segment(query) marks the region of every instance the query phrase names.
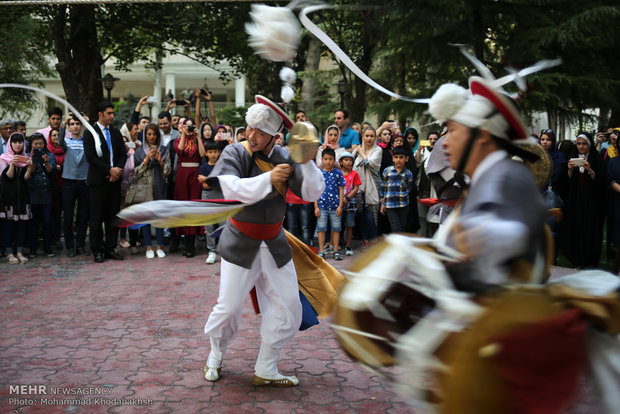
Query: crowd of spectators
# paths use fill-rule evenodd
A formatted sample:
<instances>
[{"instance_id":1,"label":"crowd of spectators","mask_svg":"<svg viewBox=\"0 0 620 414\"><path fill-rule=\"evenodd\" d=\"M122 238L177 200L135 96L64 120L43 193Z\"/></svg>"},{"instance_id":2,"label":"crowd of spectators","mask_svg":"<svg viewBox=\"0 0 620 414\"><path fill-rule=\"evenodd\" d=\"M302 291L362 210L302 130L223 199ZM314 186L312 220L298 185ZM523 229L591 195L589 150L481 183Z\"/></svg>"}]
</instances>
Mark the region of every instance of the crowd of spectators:
<instances>
[{"instance_id":1,"label":"crowd of spectators","mask_svg":"<svg viewBox=\"0 0 620 414\"><path fill-rule=\"evenodd\" d=\"M6 119L0 121L0 254L10 263L23 263L42 255L52 257L61 252L70 257L93 254L96 262L111 259L121 260L128 256L117 254L116 244L133 255L141 251L149 259L162 258L183 248L183 256L195 257L197 243L205 243L208 265L217 260L217 225L163 229L146 226L119 230L119 234L106 232L105 248L98 252L93 249L93 229L109 222L101 218L93 225L93 214L100 214L101 205L93 205L93 185L88 162L99 162L85 151L85 128L77 118L57 108L49 110L48 126L27 137L25 122ZM369 123L351 123L345 108L334 112L333 122L321 136L315 162L323 172L327 185L323 195L316 203L308 203L289 191L286 195L287 211L285 227L304 242L317 247L321 257L341 260L343 255L354 255L352 239L360 240L359 248L364 249L376 242L379 236L393 231L415 233L431 238L441 221L432 206L442 202L433 167L429 163L440 139L440 131L429 131L422 140L414 127L407 127L403 133L396 122L386 121L376 128ZM221 194L207 185L207 178L225 146L246 140L244 125L217 124L209 91L198 90L193 94L194 114L190 115L189 102L171 99L167 107L152 120L140 112L149 96L140 99L130 119L123 122L120 131L124 144L122 174L110 173L109 182L118 182L120 203L112 211L151 200L184 200L221 198ZM576 139L559 142L552 130L546 129L534 135L553 160L553 175L542 189L550 209L557 208L563 212L548 219L558 249L578 268L597 267L601 256L604 223L607 222L607 260L613 261L616 274L620 268L620 255L613 253L620 240L620 219L616 213L620 204L620 162L618 142L619 128L598 134L596 142L589 133L580 133ZM99 111L99 119L92 125L100 127L102 141L115 131ZM200 100L207 100L211 118L200 113ZM295 121L311 122L303 110L294 114ZM284 133L276 137L278 145L286 146L290 135ZM186 115L171 114L171 109L182 104ZM108 149L114 154L114 147L108 139ZM110 108L112 104L104 104L100 109Z\"/></svg>"}]
</instances>

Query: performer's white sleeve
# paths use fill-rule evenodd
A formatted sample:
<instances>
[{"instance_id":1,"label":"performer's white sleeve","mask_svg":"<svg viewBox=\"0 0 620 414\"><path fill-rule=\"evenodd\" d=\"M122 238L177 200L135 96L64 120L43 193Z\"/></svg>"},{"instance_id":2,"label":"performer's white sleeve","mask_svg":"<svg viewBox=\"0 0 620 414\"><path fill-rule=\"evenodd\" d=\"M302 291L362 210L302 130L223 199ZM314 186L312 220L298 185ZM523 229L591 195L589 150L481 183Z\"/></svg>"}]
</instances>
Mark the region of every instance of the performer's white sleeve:
<instances>
[{"instance_id":1,"label":"performer's white sleeve","mask_svg":"<svg viewBox=\"0 0 620 414\"><path fill-rule=\"evenodd\" d=\"M257 176L248 178L242 178L232 175L221 175L217 177L224 197L225 199L241 201L245 203L252 204L265 198L272 190L272 186L270 172L266 172Z\"/></svg>"},{"instance_id":2,"label":"performer's white sleeve","mask_svg":"<svg viewBox=\"0 0 620 414\"><path fill-rule=\"evenodd\" d=\"M304 201L313 202L319 199L325 188L325 181L322 173L313 161L309 161L301 165L303 179L301 189L301 197Z\"/></svg>"},{"instance_id":3,"label":"performer's white sleeve","mask_svg":"<svg viewBox=\"0 0 620 414\"><path fill-rule=\"evenodd\" d=\"M474 247L480 253L474 258L481 273L475 278L491 283L505 283L507 279L507 274L503 268L505 264L509 259L520 256L528 249L528 238L530 231L524 223L512 220L501 219L493 214L482 214L475 217L459 220L460 224L467 232L467 243Z\"/></svg>"}]
</instances>

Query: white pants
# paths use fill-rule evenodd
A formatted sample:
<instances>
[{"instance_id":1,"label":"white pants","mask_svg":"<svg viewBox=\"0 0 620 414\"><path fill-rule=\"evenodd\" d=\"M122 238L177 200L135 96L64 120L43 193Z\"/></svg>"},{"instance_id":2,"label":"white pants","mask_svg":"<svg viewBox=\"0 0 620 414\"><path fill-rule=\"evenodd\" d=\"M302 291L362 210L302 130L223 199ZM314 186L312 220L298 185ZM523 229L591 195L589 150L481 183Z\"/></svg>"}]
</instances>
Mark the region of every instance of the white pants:
<instances>
[{"instance_id":1,"label":"white pants","mask_svg":"<svg viewBox=\"0 0 620 414\"><path fill-rule=\"evenodd\" d=\"M236 336L244 303L250 290L255 286L262 318L261 329L262 344L255 370L258 376L269 378L278 373L276 363L280 350L293 339L301 324L302 310L296 273L292 260L280 268L278 268L266 244L263 242L249 270L222 259L219 295L217 303L210 315L203 331L210 336L212 350L210 358L214 357L220 361L229 342Z\"/></svg>"}]
</instances>

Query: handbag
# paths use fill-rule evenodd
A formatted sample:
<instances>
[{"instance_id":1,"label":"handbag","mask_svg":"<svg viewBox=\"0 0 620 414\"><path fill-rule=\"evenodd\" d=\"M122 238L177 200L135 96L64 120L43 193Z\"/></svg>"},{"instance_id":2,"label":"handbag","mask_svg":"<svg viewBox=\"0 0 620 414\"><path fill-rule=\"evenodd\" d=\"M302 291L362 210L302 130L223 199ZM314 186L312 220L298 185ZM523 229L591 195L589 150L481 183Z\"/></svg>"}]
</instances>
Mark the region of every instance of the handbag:
<instances>
[{"instance_id":1,"label":"handbag","mask_svg":"<svg viewBox=\"0 0 620 414\"><path fill-rule=\"evenodd\" d=\"M138 180L134 180L130 185L127 191L125 198L125 206L127 206L153 200L153 195L152 174L148 173L150 174L145 174L144 179Z\"/></svg>"}]
</instances>

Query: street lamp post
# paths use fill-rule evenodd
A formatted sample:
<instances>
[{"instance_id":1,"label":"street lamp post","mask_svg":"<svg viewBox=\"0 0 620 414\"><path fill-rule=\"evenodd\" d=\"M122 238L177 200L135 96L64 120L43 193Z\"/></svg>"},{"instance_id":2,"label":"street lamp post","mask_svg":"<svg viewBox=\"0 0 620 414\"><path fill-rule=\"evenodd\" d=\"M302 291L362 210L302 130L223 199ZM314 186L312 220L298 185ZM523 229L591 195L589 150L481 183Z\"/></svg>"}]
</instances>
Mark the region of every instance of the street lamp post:
<instances>
[{"instance_id":1,"label":"street lamp post","mask_svg":"<svg viewBox=\"0 0 620 414\"><path fill-rule=\"evenodd\" d=\"M338 90L339 95L340 93L340 107L343 108L344 108L344 97L346 89L345 88L345 79L343 78L339 80L337 84Z\"/></svg>"},{"instance_id":2,"label":"street lamp post","mask_svg":"<svg viewBox=\"0 0 620 414\"><path fill-rule=\"evenodd\" d=\"M114 88L116 80L117 81L121 79L115 77L112 75L108 73L101 79L102 83L102 85L107 92L107 98L108 102L112 102L111 95L111 90Z\"/></svg>"}]
</instances>

